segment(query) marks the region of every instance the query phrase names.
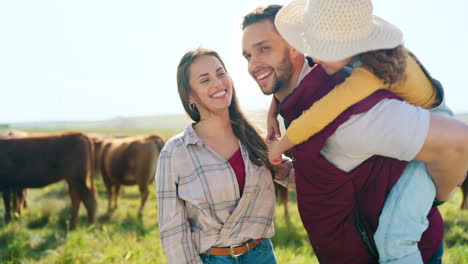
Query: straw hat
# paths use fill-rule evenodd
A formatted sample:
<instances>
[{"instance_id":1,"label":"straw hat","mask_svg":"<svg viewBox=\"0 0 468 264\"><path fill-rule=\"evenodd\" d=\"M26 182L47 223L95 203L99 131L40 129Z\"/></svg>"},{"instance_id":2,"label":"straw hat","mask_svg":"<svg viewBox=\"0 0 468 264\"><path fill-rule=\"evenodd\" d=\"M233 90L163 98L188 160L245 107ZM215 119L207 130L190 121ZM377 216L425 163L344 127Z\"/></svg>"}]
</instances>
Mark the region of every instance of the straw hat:
<instances>
[{"instance_id":1,"label":"straw hat","mask_svg":"<svg viewBox=\"0 0 468 264\"><path fill-rule=\"evenodd\" d=\"M313 58L325 61L336 61L369 51L381 49L391 49L403 43L401 31L392 24L372 14L372 4L370 0L295 0L281 9L276 16L275 24L280 34L288 43L301 52Z\"/></svg>"}]
</instances>

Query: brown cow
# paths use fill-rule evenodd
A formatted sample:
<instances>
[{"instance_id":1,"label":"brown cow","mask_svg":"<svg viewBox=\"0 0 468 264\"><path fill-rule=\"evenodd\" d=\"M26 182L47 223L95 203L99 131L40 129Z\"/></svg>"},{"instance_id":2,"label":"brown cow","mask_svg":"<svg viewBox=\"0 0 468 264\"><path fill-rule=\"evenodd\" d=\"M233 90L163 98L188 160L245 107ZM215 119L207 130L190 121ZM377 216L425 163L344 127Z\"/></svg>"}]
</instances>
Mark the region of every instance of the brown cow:
<instances>
[{"instance_id":1,"label":"brown cow","mask_svg":"<svg viewBox=\"0 0 468 264\"><path fill-rule=\"evenodd\" d=\"M284 210L284 215L287 216L288 216L288 203L289 197L288 192L288 188L285 187L275 182L274 181L275 193L277 201L283 204Z\"/></svg>"},{"instance_id":2,"label":"brown cow","mask_svg":"<svg viewBox=\"0 0 468 264\"><path fill-rule=\"evenodd\" d=\"M462 191L462 202L461 209L468 209L468 171L467 174L467 179L466 177L461 187Z\"/></svg>"},{"instance_id":3,"label":"brown cow","mask_svg":"<svg viewBox=\"0 0 468 264\"><path fill-rule=\"evenodd\" d=\"M28 134L27 132L19 131L14 129L10 129L9 131L4 132L0 134L0 138L11 138L24 137L28 136Z\"/></svg>"},{"instance_id":4,"label":"brown cow","mask_svg":"<svg viewBox=\"0 0 468 264\"><path fill-rule=\"evenodd\" d=\"M121 185L138 185L141 196L141 204L138 213L140 218L143 214L143 209L149 194L148 187L154 180L158 157L160 152L164 145L164 141L159 135L142 136L121 138L109 138L103 139L99 146L98 155L100 160L99 165L104 182L107 190L108 198L108 208L109 212L118 207L118 198Z\"/></svg>"},{"instance_id":5,"label":"brown cow","mask_svg":"<svg viewBox=\"0 0 468 264\"><path fill-rule=\"evenodd\" d=\"M101 172L100 165L101 167L101 149L104 139L105 139L125 138L129 136L117 135L104 135L96 134L90 133L92 134L88 134L89 138L90 138L94 145L93 166L94 178L96 178L100 176Z\"/></svg>"},{"instance_id":6,"label":"brown cow","mask_svg":"<svg viewBox=\"0 0 468 264\"><path fill-rule=\"evenodd\" d=\"M88 134L88 136L93 143L94 147L93 164L93 173L94 173L93 177L96 178L98 177L101 172L100 169L100 153L102 144L104 137L100 135L94 134Z\"/></svg>"},{"instance_id":7,"label":"brown cow","mask_svg":"<svg viewBox=\"0 0 468 264\"><path fill-rule=\"evenodd\" d=\"M19 217L22 213L23 209L26 207L27 193L27 188L21 189L8 189L3 190L2 196L4 201L5 212L9 212L13 211L15 217ZM28 132L20 131L13 129L9 130L4 132L0 134L0 138L13 138L24 137L28 136ZM7 222L11 219L11 214L9 213L4 215Z\"/></svg>"},{"instance_id":8,"label":"brown cow","mask_svg":"<svg viewBox=\"0 0 468 264\"><path fill-rule=\"evenodd\" d=\"M72 205L72 214L69 227L74 228L76 225L80 202L83 202L87 210L89 220L94 221L97 206L96 197L96 192L92 176L92 168L93 146L91 142L87 136L81 133L65 133L53 135L37 136L20 138L0 139L0 190L5 191L23 188L39 188L59 181L64 179L68 182ZM11 211L6 211L6 219L11 216Z\"/></svg>"},{"instance_id":9,"label":"brown cow","mask_svg":"<svg viewBox=\"0 0 468 264\"><path fill-rule=\"evenodd\" d=\"M11 218L11 213L12 211L15 217L19 217L22 213L23 209L26 208L27 204L27 189L25 188L16 189L10 188L5 188L2 193L3 201L4 199L5 215L5 219L7 223Z\"/></svg>"}]
</instances>

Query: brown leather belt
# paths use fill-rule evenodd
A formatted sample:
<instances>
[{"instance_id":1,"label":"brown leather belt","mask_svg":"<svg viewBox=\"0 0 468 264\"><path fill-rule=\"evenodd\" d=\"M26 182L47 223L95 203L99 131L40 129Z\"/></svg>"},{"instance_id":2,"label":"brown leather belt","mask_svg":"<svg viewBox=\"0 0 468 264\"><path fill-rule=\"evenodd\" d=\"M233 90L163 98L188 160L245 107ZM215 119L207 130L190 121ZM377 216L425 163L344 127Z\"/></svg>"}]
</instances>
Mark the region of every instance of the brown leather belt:
<instances>
[{"instance_id":1,"label":"brown leather belt","mask_svg":"<svg viewBox=\"0 0 468 264\"><path fill-rule=\"evenodd\" d=\"M253 239L243 243L239 244L232 245L229 247L214 247L210 248L209 253L210 255L214 255L223 256L229 255L235 258L246 253L247 252L253 249L265 239L261 238L259 239L255 239L257 243L256 245ZM202 253L206 255L206 251Z\"/></svg>"}]
</instances>

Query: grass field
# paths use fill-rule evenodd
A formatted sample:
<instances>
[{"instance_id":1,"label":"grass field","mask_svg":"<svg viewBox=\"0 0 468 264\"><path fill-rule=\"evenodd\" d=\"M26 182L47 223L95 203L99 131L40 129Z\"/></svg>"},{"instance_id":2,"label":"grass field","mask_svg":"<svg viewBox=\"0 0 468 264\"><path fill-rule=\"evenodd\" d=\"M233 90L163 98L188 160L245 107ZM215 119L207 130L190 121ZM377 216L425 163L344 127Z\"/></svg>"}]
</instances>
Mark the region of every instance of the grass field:
<instances>
[{"instance_id":1,"label":"grass field","mask_svg":"<svg viewBox=\"0 0 468 264\"><path fill-rule=\"evenodd\" d=\"M110 215L106 214L107 204L105 189L101 179L95 179L99 197L98 204L97 222L91 224L86 221L86 212L82 206L76 231L67 231L67 222L70 216L70 203L66 184L62 182L40 189L30 190L28 198L28 207L20 218L7 224L3 220L4 210L0 205L0 263L149 263L166 263L159 238L156 198L153 185L142 219L137 218L137 209L140 203L138 190L135 186L123 188L120 197L119 208ZM279 263L307 264L318 263L310 246L298 214L294 191L290 193L290 217L284 217L282 206L278 206L275 223L276 234L273 238L275 250ZM445 246L444 263L461 264L468 262L468 211L461 211L459 207L461 202L461 192L457 192L454 198L440 207L445 220ZM83 131L108 134L143 134L156 132L151 130L115 131L111 130ZM176 130L157 131L168 139ZM53 132L50 130L29 130L29 132Z\"/></svg>"}]
</instances>

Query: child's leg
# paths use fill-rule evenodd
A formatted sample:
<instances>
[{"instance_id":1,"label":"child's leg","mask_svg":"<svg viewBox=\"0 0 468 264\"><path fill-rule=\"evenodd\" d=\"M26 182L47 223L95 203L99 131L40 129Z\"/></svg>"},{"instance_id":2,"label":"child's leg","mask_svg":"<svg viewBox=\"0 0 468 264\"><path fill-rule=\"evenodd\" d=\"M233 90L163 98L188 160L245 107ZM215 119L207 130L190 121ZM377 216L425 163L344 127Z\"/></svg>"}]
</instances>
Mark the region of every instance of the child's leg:
<instances>
[{"instance_id":1,"label":"child's leg","mask_svg":"<svg viewBox=\"0 0 468 264\"><path fill-rule=\"evenodd\" d=\"M403 173L388 195L383 209L379 219L379 225L374 236L375 241L379 255L381 264L385 264L389 263L396 264L410 263L414 264L423 263L417 244L420 239L423 232L427 229L428 225L427 215L431 209L436 193L435 186L427 172L424 163L417 161L411 161L405 169Z\"/></svg>"}]
</instances>

